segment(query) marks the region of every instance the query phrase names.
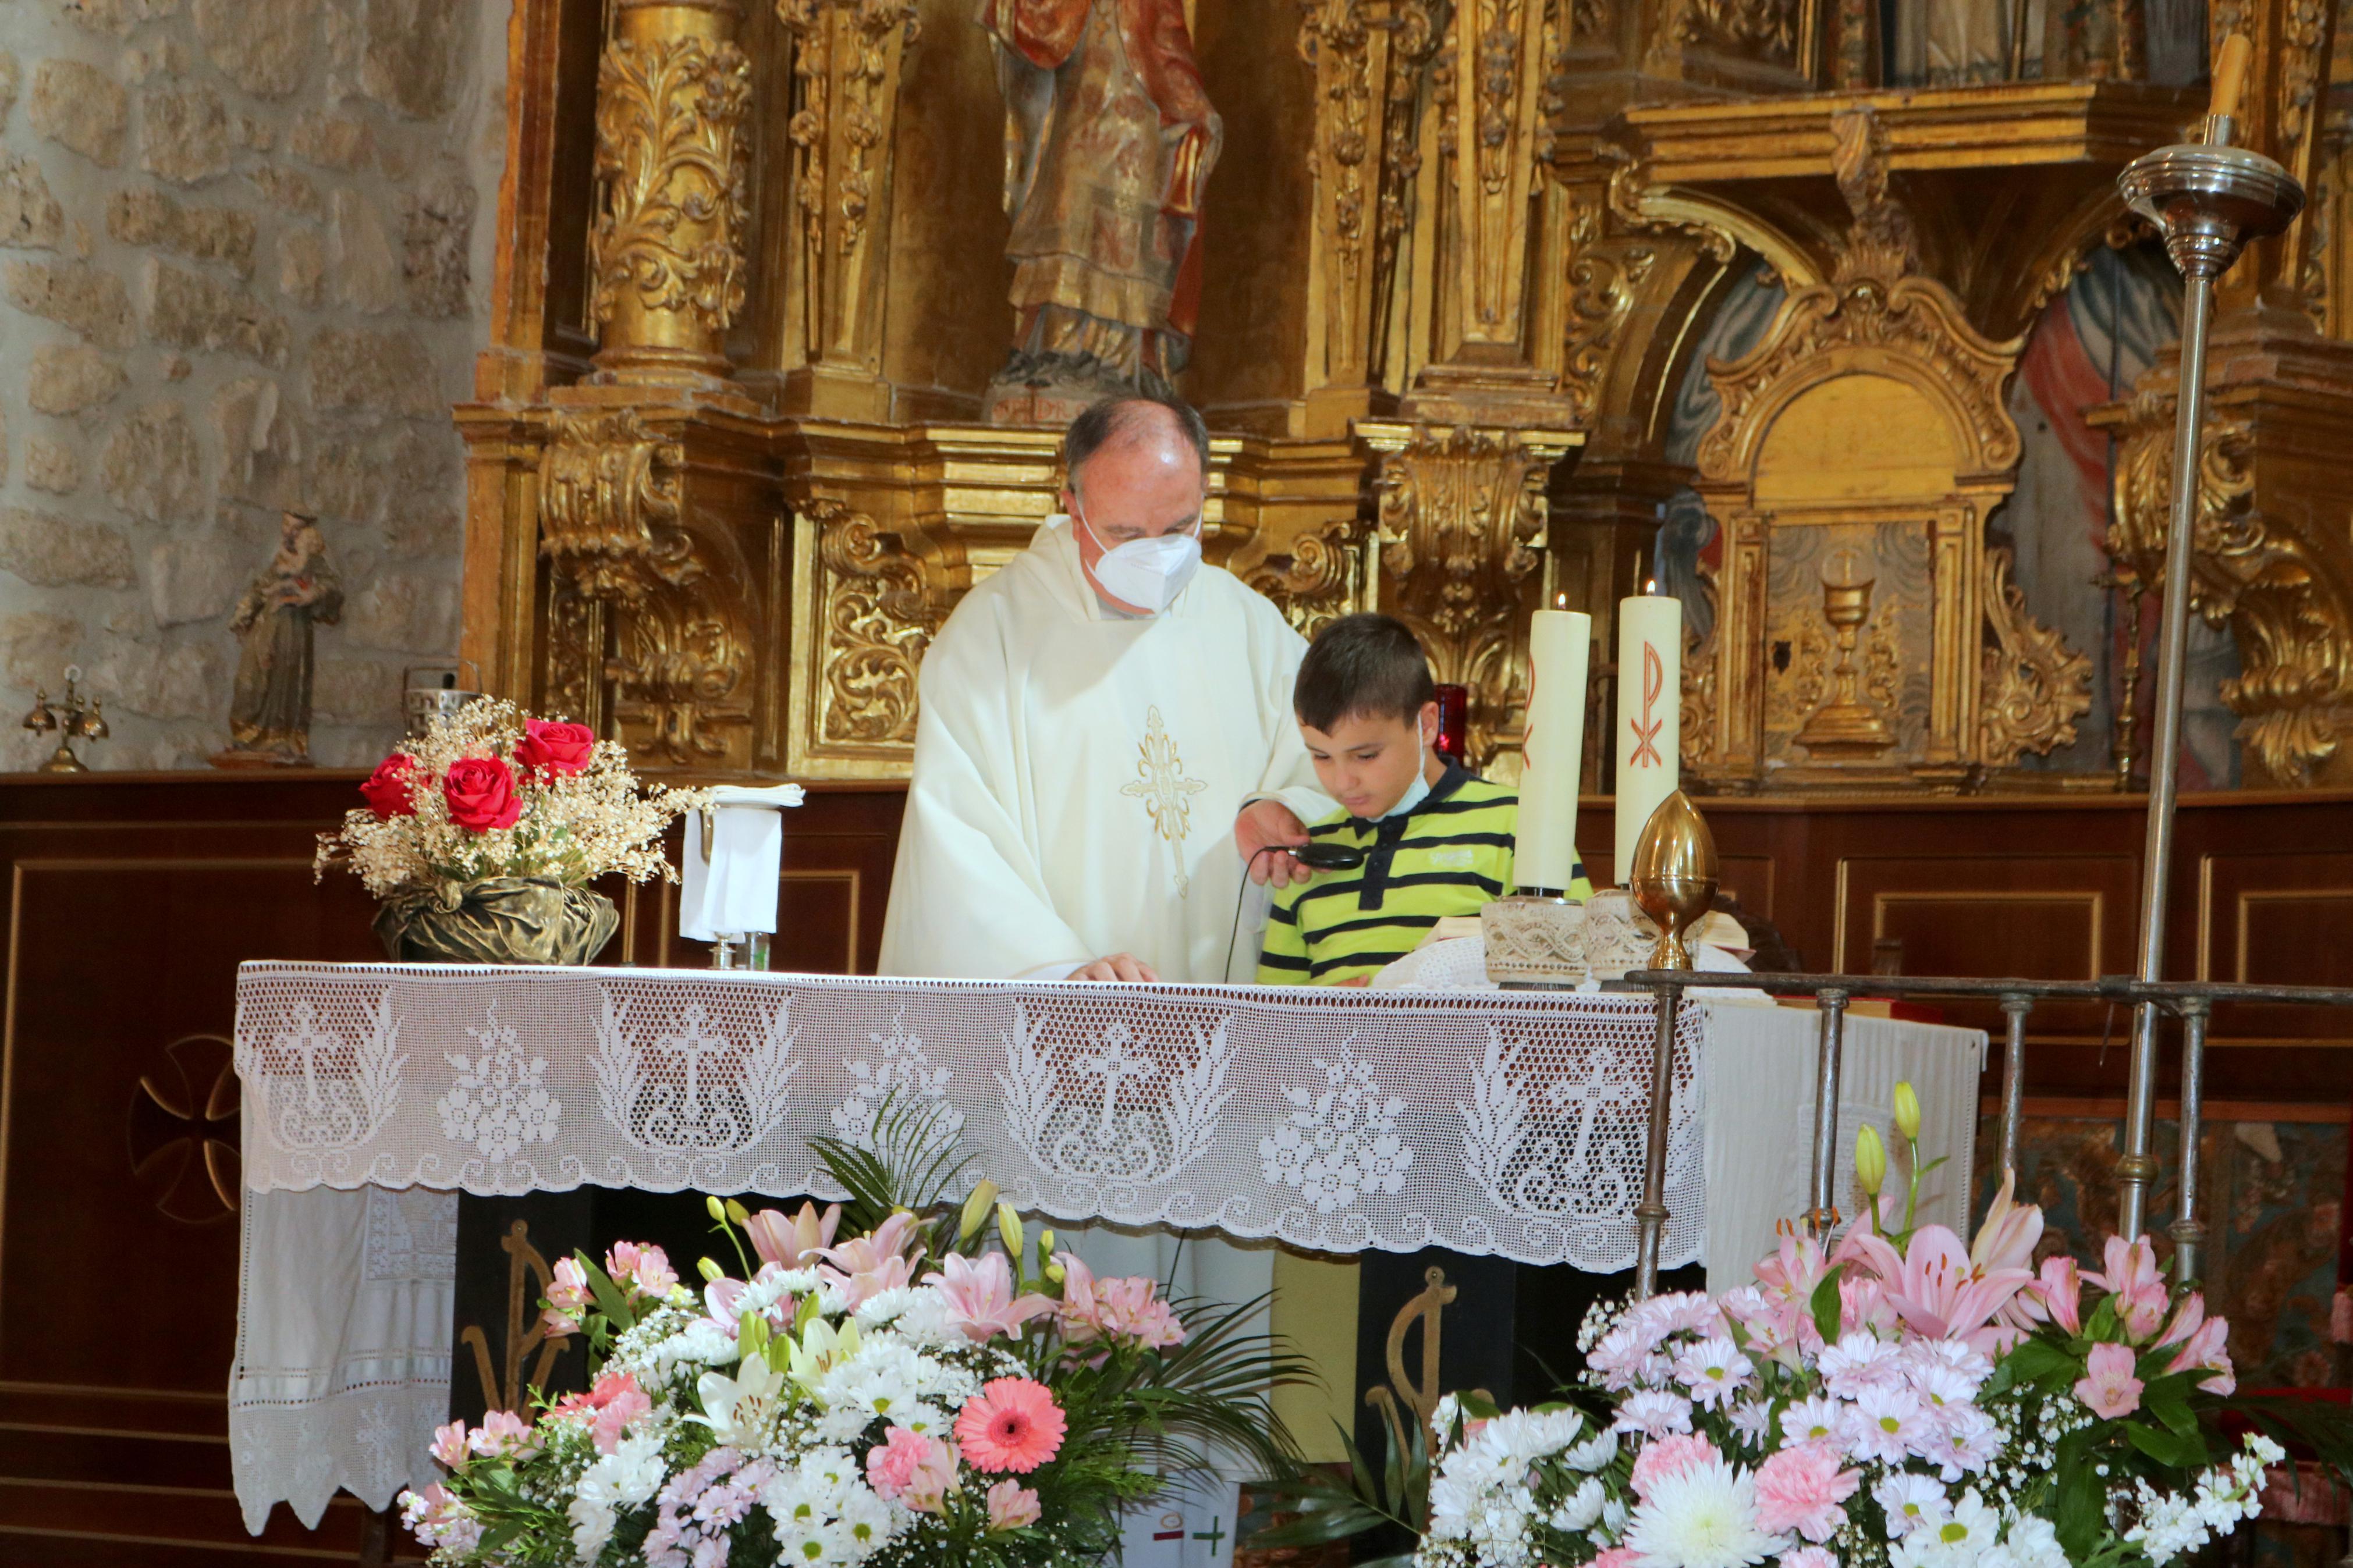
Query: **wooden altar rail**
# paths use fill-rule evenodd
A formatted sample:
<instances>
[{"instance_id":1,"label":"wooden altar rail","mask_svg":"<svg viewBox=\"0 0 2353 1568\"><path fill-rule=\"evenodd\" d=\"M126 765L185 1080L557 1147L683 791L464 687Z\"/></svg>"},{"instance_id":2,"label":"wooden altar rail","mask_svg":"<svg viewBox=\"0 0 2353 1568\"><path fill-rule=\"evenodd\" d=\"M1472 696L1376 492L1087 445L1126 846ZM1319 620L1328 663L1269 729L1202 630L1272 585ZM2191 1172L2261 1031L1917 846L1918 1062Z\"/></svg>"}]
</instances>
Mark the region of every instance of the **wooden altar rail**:
<instances>
[{"instance_id":1,"label":"wooden altar rail","mask_svg":"<svg viewBox=\"0 0 2353 1568\"><path fill-rule=\"evenodd\" d=\"M1644 1196L1636 1212L1640 1232L1636 1289L1646 1296L1655 1289L1660 1241L1669 1215L1662 1202L1670 1065L1676 1017L1686 988L1696 985L1760 991L1776 996L1811 996L1819 1012L1815 1112L1810 1148L1809 1229L1824 1243L1841 1218L1835 1206L1844 1015L1861 987L1901 997L1991 997L2007 1018L1999 1158L2006 1179L2019 1175L2028 1018L2038 1000L2099 1000L2137 1007L2146 1004L2179 1020L2181 1037L2178 1123L2177 1215L2167 1232L2176 1245L2172 1267L2177 1281L2196 1282L2206 1227L2198 1215L2197 1181L2208 1027L2221 1003L2353 1008L2353 988L2214 983L2146 982L2120 975L2083 982L2042 982L2017 978L1882 977L1864 983L1851 975L1794 973L1725 975L1687 971L1647 970L1630 973L1609 989L1651 990L1659 999L1658 1031L1652 1072ZM2118 1186L2149 1190L2158 1173L2156 1161L2128 1155L2118 1163Z\"/></svg>"}]
</instances>

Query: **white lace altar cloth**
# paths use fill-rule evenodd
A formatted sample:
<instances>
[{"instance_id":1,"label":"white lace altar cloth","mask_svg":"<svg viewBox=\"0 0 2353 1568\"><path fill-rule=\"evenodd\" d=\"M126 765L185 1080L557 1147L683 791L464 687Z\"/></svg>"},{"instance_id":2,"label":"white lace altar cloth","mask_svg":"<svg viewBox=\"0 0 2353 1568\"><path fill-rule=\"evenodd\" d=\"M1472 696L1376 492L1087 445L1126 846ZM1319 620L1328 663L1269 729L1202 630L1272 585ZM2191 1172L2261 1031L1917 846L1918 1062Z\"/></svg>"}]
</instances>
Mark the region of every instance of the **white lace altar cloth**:
<instances>
[{"instance_id":1,"label":"white lace altar cloth","mask_svg":"<svg viewBox=\"0 0 2353 1568\"><path fill-rule=\"evenodd\" d=\"M1025 1212L1203 1228L1333 1252L1432 1247L1608 1272L1632 1265L1655 1016L1647 997L1539 994L1372 995L1343 990L916 981L702 972L248 963L239 974L237 1067L243 1084L245 1184L254 1191L414 1185L490 1194L603 1186L835 1196L809 1139L866 1140L883 1104L931 1106L959 1135L967 1184L986 1173ZM1680 1029L1667 1159L1668 1264L1696 1258L1704 1219L1695 1010Z\"/></svg>"},{"instance_id":2,"label":"white lace altar cloth","mask_svg":"<svg viewBox=\"0 0 2353 1568\"><path fill-rule=\"evenodd\" d=\"M1653 1017L1647 998L1567 994L1416 993L998 984L678 972L248 964L240 978L237 1065L245 1085L246 1194L238 1360L229 1382L235 1489L257 1534L278 1500L314 1523L338 1486L375 1505L439 1473L425 1451L448 1399L456 1187L491 1193L599 1183L786 1194L822 1188L806 1137L862 1131L886 1094L922 1097L961 1117L965 1152L1024 1205L1066 1216L1136 1214L1344 1250L1433 1244L1609 1269L1630 1265ZM1773 1006L1694 1006L1679 1043L1669 1163L1667 1262L1709 1258L1712 1289L1727 1288L1769 1247L1773 1221L1803 1206L1815 1016ZM1841 1192L1851 1194L1852 1128L1884 1122L1893 1081L1909 1079L1928 1109L1925 1154L1944 1157L1923 1215L1966 1231L1975 1092L1986 1040L1979 1032L1851 1017L1841 1110ZM1107 1086L1114 1131L1176 1170L1069 1173L1081 1150L1100 1145ZM1566 1191L1580 1159L1591 1186ZM1497 1237L1552 1247L1514 1254Z\"/></svg>"}]
</instances>

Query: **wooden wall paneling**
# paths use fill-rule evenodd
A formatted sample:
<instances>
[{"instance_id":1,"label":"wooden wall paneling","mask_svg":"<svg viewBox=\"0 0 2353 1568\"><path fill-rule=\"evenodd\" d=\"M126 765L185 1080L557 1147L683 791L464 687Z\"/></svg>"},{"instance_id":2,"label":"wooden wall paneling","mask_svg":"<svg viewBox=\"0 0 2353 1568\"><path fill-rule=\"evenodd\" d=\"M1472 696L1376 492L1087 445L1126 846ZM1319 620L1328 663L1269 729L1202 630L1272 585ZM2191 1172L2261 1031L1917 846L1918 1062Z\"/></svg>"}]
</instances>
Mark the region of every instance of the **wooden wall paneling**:
<instances>
[{"instance_id":1,"label":"wooden wall paneling","mask_svg":"<svg viewBox=\"0 0 2353 1568\"><path fill-rule=\"evenodd\" d=\"M248 781L125 779L120 774L66 784L0 775L0 848L8 895L0 906L8 967L0 1048L0 1561L132 1568L288 1560L354 1561L364 1510L341 1499L314 1533L278 1510L259 1542L248 1536L230 1489L224 1387L233 1349L237 1291L237 1085L229 1066L236 964L248 957L380 959L368 922L373 907L353 878L312 882L312 836L337 822L358 775ZM130 1269L147 1286L125 1291Z\"/></svg>"}]
</instances>

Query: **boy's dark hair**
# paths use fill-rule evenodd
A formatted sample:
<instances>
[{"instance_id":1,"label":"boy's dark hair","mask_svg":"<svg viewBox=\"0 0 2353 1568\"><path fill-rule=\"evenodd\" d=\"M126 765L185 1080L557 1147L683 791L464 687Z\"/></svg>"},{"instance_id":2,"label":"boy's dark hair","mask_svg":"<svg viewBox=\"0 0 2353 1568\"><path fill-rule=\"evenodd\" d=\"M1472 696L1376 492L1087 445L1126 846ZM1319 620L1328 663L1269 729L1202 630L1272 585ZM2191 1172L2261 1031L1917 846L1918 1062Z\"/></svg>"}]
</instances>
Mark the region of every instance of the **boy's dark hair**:
<instances>
[{"instance_id":1,"label":"boy's dark hair","mask_svg":"<svg viewBox=\"0 0 2353 1568\"><path fill-rule=\"evenodd\" d=\"M1301 724L1328 733L1344 719L1353 716L1417 718L1425 704L1435 700L1435 688L1422 647L1406 625L1384 614L1366 613L1343 616L1326 625L1315 637L1299 669L1294 685L1294 710Z\"/></svg>"},{"instance_id":2,"label":"boy's dark hair","mask_svg":"<svg viewBox=\"0 0 2353 1568\"><path fill-rule=\"evenodd\" d=\"M1087 407L1070 424L1063 441L1065 474L1074 490L1083 464L1103 447L1128 436L1155 407L1170 415L1197 455L1205 485L1210 471L1209 437L1200 414L1177 396L1139 393L1105 398Z\"/></svg>"}]
</instances>

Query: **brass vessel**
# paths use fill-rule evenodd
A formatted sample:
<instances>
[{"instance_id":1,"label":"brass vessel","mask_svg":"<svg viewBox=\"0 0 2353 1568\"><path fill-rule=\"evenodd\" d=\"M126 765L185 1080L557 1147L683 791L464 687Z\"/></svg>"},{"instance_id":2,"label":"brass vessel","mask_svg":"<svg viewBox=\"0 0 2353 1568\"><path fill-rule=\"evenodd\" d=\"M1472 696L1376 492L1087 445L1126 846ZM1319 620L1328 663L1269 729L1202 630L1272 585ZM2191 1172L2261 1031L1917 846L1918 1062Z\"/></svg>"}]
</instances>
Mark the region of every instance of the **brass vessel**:
<instances>
[{"instance_id":1,"label":"brass vessel","mask_svg":"<svg viewBox=\"0 0 2353 1568\"><path fill-rule=\"evenodd\" d=\"M1683 937L1707 913L1719 883L1719 860L1705 820L1680 789L1664 800L1648 820L1636 842L1628 885L1641 909L1660 927L1661 936L1650 961L1653 970L1678 970L1694 967Z\"/></svg>"}]
</instances>

